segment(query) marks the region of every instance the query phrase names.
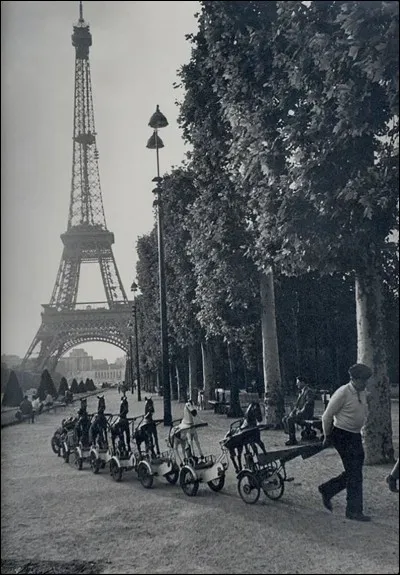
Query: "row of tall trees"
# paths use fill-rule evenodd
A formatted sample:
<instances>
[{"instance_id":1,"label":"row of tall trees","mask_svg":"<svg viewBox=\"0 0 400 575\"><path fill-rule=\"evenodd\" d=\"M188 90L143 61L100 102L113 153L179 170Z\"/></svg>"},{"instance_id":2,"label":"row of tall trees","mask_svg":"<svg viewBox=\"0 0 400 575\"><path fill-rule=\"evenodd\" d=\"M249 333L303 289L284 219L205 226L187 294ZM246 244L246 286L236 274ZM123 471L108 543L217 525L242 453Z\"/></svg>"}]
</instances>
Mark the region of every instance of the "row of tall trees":
<instances>
[{"instance_id":1,"label":"row of tall trees","mask_svg":"<svg viewBox=\"0 0 400 575\"><path fill-rule=\"evenodd\" d=\"M54 398L65 395L65 392L69 389L73 393L84 393L97 390L92 379L87 378L84 383L82 379L78 385L77 379L73 379L69 388L68 383L65 377L62 377L59 385L58 392L52 377L46 368L41 374L39 386L37 388L37 394L40 400L44 401L48 393ZM20 384L18 376L14 370L10 370L8 376L7 382L4 388L4 393L2 399L2 405L6 406L15 407L19 406L25 394Z\"/></svg>"},{"instance_id":2,"label":"row of tall trees","mask_svg":"<svg viewBox=\"0 0 400 575\"><path fill-rule=\"evenodd\" d=\"M179 84L184 90L179 119L184 139L192 147L184 164L163 177L169 332L173 387L177 396L186 389L193 396L201 379L207 402L215 386L231 387L231 416L240 415L239 387L249 379L264 389L269 423L279 424L282 414L282 395L298 372L303 372L320 387L334 388L346 380L348 366L358 360L373 367L365 441L367 463L390 461L393 457L388 368L389 351L392 377L398 379L398 251L394 238L398 238L398 2L321 2L203 1L198 16L199 31L187 37L192 46L191 61L179 70ZM155 230L138 240L137 278L142 294L138 300L142 368L146 378L157 377L159 362L157 244Z\"/></svg>"}]
</instances>

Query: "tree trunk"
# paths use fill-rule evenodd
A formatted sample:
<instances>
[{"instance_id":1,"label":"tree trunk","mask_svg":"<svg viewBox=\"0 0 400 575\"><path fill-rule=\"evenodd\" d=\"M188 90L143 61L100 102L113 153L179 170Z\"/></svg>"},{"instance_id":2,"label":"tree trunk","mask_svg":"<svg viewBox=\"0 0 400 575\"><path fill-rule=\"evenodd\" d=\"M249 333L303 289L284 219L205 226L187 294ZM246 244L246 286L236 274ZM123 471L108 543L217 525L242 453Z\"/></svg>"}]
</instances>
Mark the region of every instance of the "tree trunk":
<instances>
[{"instance_id":1,"label":"tree trunk","mask_svg":"<svg viewBox=\"0 0 400 575\"><path fill-rule=\"evenodd\" d=\"M238 354L239 352L237 346L229 342L227 347L228 351L228 356L230 372L230 404L227 416L233 418L239 418L243 417L243 413L240 405L239 394L238 367Z\"/></svg>"},{"instance_id":2,"label":"tree trunk","mask_svg":"<svg viewBox=\"0 0 400 575\"><path fill-rule=\"evenodd\" d=\"M214 385L213 360L211 343L208 341L204 341L201 346L202 352L203 376L204 402L204 408L207 409L209 408L208 403L209 400L213 399Z\"/></svg>"},{"instance_id":3,"label":"tree trunk","mask_svg":"<svg viewBox=\"0 0 400 575\"><path fill-rule=\"evenodd\" d=\"M282 419L284 415L284 397L282 389L279 360L275 308L274 282L272 268L268 268L261 276L260 286L261 304L261 322L263 354L263 364L265 393L266 415L266 424L278 429L283 428Z\"/></svg>"},{"instance_id":4,"label":"tree trunk","mask_svg":"<svg viewBox=\"0 0 400 575\"><path fill-rule=\"evenodd\" d=\"M175 367L172 363L170 366L170 377L171 395L171 399L174 400L178 400L179 398L178 393L177 376Z\"/></svg>"},{"instance_id":5,"label":"tree trunk","mask_svg":"<svg viewBox=\"0 0 400 575\"><path fill-rule=\"evenodd\" d=\"M291 309L293 317L293 332L295 349L296 365L296 371L297 375L302 373L302 363L300 351L299 338L298 316L300 307L299 302L299 296L297 290L295 293L296 298L296 302L295 307L292 307Z\"/></svg>"},{"instance_id":6,"label":"tree trunk","mask_svg":"<svg viewBox=\"0 0 400 575\"><path fill-rule=\"evenodd\" d=\"M183 348L185 349L181 349L176 363L176 373L177 379L178 397L178 401L182 403L186 403L188 396L188 371L187 352L187 348Z\"/></svg>"},{"instance_id":7,"label":"tree trunk","mask_svg":"<svg viewBox=\"0 0 400 575\"><path fill-rule=\"evenodd\" d=\"M366 423L363 430L363 439L365 454L365 463L368 465L385 463L394 461L394 453L392 437L391 407L389 379L387 375L386 352L382 321L382 302L381 279L374 264L370 264L366 270L356 275L355 287L357 327L357 351L358 361L367 365L373 370L373 375L368 384L368 414Z\"/></svg>"},{"instance_id":8,"label":"tree trunk","mask_svg":"<svg viewBox=\"0 0 400 575\"><path fill-rule=\"evenodd\" d=\"M159 396L163 396L163 389L161 384L161 380L160 371L161 368L160 365L153 377L152 387L153 393L155 390L155 386L157 386Z\"/></svg>"},{"instance_id":9,"label":"tree trunk","mask_svg":"<svg viewBox=\"0 0 400 575\"><path fill-rule=\"evenodd\" d=\"M196 405L198 402L198 396L197 373L197 350L195 345L190 345L189 348L189 396L193 401Z\"/></svg>"}]
</instances>

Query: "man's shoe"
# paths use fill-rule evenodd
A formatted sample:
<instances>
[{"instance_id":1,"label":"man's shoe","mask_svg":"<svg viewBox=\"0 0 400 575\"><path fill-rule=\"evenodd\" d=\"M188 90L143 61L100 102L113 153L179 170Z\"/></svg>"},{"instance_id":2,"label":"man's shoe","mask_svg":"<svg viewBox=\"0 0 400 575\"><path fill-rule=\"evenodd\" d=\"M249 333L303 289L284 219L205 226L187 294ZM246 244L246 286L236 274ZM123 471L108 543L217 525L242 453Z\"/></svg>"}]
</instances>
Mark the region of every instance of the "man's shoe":
<instances>
[{"instance_id":1,"label":"man's shoe","mask_svg":"<svg viewBox=\"0 0 400 575\"><path fill-rule=\"evenodd\" d=\"M363 522L367 522L371 521L371 517L369 516L367 516L362 513L354 513L346 512L346 518L357 521Z\"/></svg>"},{"instance_id":2,"label":"man's shoe","mask_svg":"<svg viewBox=\"0 0 400 575\"><path fill-rule=\"evenodd\" d=\"M298 444L297 440L295 439L290 439L284 443L286 444L284 445L289 446L293 446Z\"/></svg>"},{"instance_id":3,"label":"man's shoe","mask_svg":"<svg viewBox=\"0 0 400 575\"><path fill-rule=\"evenodd\" d=\"M396 479L394 478L389 474L386 479L387 484L388 482L389 490L393 492L398 492L397 483Z\"/></svg>"},{"instance_id":4,"label":"man's shoe","mask_svg":"<svg viewBox=\"0 0 400 575\"><path fill-rule=\"evenodd\" d=\"M322 496L322 501L325 508L331 512L333 511L333 509L332 504L330 499L324 492L321 486L320 487L319 485L318 490Z\"/></svg>"}]
</instances>

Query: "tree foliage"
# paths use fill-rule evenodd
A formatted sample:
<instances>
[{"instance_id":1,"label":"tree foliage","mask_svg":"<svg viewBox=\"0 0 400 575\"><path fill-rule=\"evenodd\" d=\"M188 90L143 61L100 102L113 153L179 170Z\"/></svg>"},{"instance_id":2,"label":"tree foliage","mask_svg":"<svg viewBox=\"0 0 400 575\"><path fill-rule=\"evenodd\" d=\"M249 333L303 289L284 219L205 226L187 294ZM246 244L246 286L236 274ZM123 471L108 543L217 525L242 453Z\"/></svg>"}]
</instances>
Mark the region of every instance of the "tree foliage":
<instances>
[{"instance_id":1,"label":"tree foliage","mask_svg":"<svg viewBox=\"0 0 400 575\"><path fill-rule=\"evenodd\" d=\"M50 394L53 398L57 397L57 391L49 371L46 368L42 373L37 393L41 401L44 401L47 395Z\"/></svg>"},{"instance_id":2,"label":"tree foliage","mask_svg":"<svg viewBox=\"0 0 400 575\"><path fill-rule=\"evenodd\" d=\"M5 389L4 394L2 400L2 405L6 406L15 407L19 406L23 399L23 393L21 388L17 377L14 371L11 369L9 376Z\"/></svg>"},{"instance_id":3,"label":"tree foliage","mask_svg":"<svg viewBox=\"0 0 400 575\"><path fill-rule=\"evenodd\" d=\"M76 379L74 378L71 383L70 391L74 394L79 393L78 388L78 383Z\"/></svg>"},{"instance_id":4,"label":"tree foliage","mask_svg":"<svg viewBox=\"0 0 400 575\"><path fill-rule=\"evenodd\" d=\"M59 396L64 396L66 391L69 389L67 381L65 377L63 376L61 379L59 388L58 393Z\"/></svg>"}]
</instances>

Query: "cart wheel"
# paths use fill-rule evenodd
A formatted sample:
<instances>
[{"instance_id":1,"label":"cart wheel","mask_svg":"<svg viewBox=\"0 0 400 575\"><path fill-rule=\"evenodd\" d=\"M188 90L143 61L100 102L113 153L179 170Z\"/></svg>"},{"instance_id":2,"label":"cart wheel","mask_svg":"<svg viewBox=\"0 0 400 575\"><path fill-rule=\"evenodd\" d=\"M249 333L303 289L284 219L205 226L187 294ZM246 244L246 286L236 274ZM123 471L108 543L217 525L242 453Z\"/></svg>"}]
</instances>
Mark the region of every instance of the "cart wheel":
<instances>
[{"instance_id":1,"label":"cart wheel","mask_svg":"<svg viewBox=\"0 0 400 575\"><path fill-rule=\"evenodd\" d=\"M122 470L113 459L110 462L110 473L112 477L116 482L120 482L122 478Z\"/></svg>"},{"instance_id":2,"label":"cart wheel","mask_svg":"<svg viewBox=\"0 0 400 575\"><path fill-rule=\"evenodd\" d=\"M248 471L244 471L240 478L238 482L238 488L239 494L242 499L245 503L251 504L255 504L258 500L260 495L260 486L258 481L256 477L252 472Z\"/></svg>"},{"instance_id":3,"label":"cart wheel","mask_svg":"<svg viewBox=\"0 0 400 575\"><path fill-rule=\"evenodd\" d=\"M153 475L151 475L147 466L145 463L140 463L138 467L138 477L143 487L149 489L152 487L153 483Z\"/></svg>"},{"instance_id":4,"label":"cart wheel","mask_svg":"<svg viewBox=\"0 0 400 575\"><path fill-rule=\"evenodd\" d=\"M97 459L95 454L93 452L90 457L90 465L92 470L94 474L98 474L99 473L100 465L100 461Z\"/></svg>"},{"instance_id":5,"label":"cart wheel","mask_svg":"<svg viewBox=\"0 0 400 575\"><path fill-rule=\"evenodd\" d=\"M53 452L59 456L60 454L60 450L59 441L57 437L55 436L53 436L51 440L51 445Z\"/></svg>"},{"instance_id":6,"label":"cart wheel","mask_svg":"<svg viewBox=\"0 0 400 575\"><path fill-rule=\"evenodd\" d=\"M65 449L64 444L61 448L62 456L64 460L65 463L69 463L69 458L70 454L69 449Z\"/></svg>"},{"instance_id":7,"label":"cart wheel","mask_svg":"<svg viewBox=\"0 0 400 575\"><path fill-rule=\"evenodd\" d=\"M175 462L172 467L171 471L164 475L165 479L171 484L176 484L177 481L179 476L179 468Z\"/></svg>"},{"instance_id":8,"label":"cart wheel","mask_svg":"<svg viewBox=\"0 0 400 575\"><path fill-rule=\"evenodd\" d=\"M284 480L280 473L276 472L271 475L266 477L262 483L262 488L264 492L267 497L273 500L277 500L281 498L284 492Z\"/></svg>"},{"instance_id":9,"label":"cart wheel","mask_svg":"<svg viewBox=\"0 0 400 575\"><path fill-rule=\"evenodd\" d=\"M73 462L75 466L78 470L82 470L83 464L83 459L79 456L77 451L75 451L75 457L74 462Z\"/></svg>"},{"instance_id":10,"label":"cart wheel","mask_svg":"<svg viewBox=\"0 0 400 575\"><path fill-rule=\"evenodd\" d=\"M212 491L217 492L221 490L224 486L225 482L225 474L216 479L208 481L208 485Z\"/></svg>"},{"instance_id":11,"label":"cart wheel","mask_svg":"<svg viewBox=\"0 0 400 575\"><path fill-rule=\"evenodd\" d=\"M180 477L180 485L185 494L189 496L194 496L197 494L199 486L199 480L197 480L192 472L189 468L181 468Z\"/></svg>"}]
</instances>

